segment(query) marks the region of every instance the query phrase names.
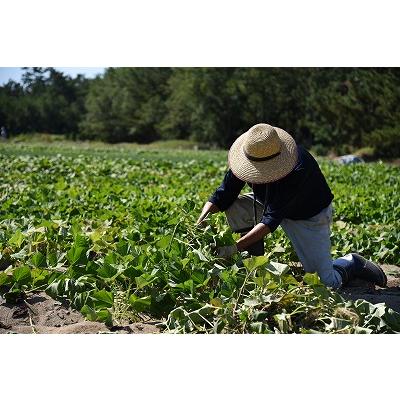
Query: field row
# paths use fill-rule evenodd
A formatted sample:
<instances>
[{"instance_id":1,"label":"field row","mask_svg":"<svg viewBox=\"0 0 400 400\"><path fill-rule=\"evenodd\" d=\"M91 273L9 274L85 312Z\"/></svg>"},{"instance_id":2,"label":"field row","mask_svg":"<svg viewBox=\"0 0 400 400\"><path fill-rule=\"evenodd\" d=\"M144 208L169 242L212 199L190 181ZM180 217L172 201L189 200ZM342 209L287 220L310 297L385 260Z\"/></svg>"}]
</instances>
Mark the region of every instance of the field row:
<instances>
[{"instance_id":1,"label":"field row","mask_svg":"<svg viewBox=\"0 0 400 400\"><path fill-rule=\"evenodd\" d=\"M226 169L225 155L218 152L190 152L102 150L94 152L74 148L58 151L26 147L15 149L4 146L0 156L3 171L0 183L0 244L1 255L0 290L8 301L16 301L29 290L44 290L55 298L66 300L89 319L104 321L109 325L138 320L143 313L164 321L163 328L170 331L189 332L271 332L400 331L400 316L386 307L382 310L364 301L349 305L337 294L324 287L314 275L306 275L292 262L297 260L280 228L267 240L267 256L243 260L240 255L229 262L214 259L212 246L233 243L234 238L227 227L223 215L213 216L212 225L203 231L195 228L194 223L204 202L219 184ZM333 254L339 256L355 250L382 263L400 264L398 245L400 241L400 179L397 168L378 163L365 165L342 166L322 161L322 168L335 195L335 214L332 234Z\"/></svg>"}]
</instances>

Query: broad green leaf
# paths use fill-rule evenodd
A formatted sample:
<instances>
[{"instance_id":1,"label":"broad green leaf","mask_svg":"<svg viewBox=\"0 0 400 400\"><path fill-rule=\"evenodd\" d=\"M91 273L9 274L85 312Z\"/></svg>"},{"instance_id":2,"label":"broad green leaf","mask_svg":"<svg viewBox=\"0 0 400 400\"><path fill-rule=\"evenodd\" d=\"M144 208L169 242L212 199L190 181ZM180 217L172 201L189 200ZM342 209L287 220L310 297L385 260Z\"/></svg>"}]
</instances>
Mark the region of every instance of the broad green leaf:
<instances>
[{"instance_id":1,"label":"broad green leaf","mask_svg":"<svg viewBox=\"0 0 400 400\"><path fill-rule=\"evenodd\" d=\"M133 267L128 267L130 268L126 268L123 272L123 275L127 277L127 278L134 279L134 278L140 276L144 272L138 269Z\"/></svg>"},{"instance_id":2,"label":"broad green leaf","mask_svg":"<svg viewBox=\"0 0 400 400\"><path fill-rule=\"evenodd\" d=\"M16 248L20 248L25 238L21 231L19 230L17 230L11 237L8 241L9 244L16 247Z\"/></svg>"},{"instance_id":3,"label":"broad green leaf","mask_svg":"<svg viewBox=\"0 0 400 400\"><path fill-rule=\"evenodd\" d=\"M92 242L95 243L101 239L102 239L105 234L105 230L103 228L100 228L96 229L88 235Z\"/></svg>"},{"instance_id":4,"label":"broad green leaf","mask_svg":"<svg viewBox=\"0 0 400 400\"><path fill-rule=\"evenodd\" d=\"M259 321L264 321L268 319L269 315L270 314L266 311L260 311L254 310L253 313L253 319Z\"/></svg>"},{"instance_id":5,"label":"broad green leaf","mask_svg":"<svg viewBox=\"0 0 400 400\"><path fill-rule=\"evenodd\" d=\"M216 297L210 300L211 305L213 305L215 307L219 307L219 308L223 306L222 300L220 298Z\"/></svg>"},{"instance_id":6,"label":"broad green leaf","mask_svg":"<svg viewBox=\"0 0 400 400\"><path fill-rule=\"evenodd\" d=\"M50 266L55 267L57 264L57 253L54 251L47 253L47 261Z\"/></svg>"},{"instance_id":7,"label":"broad green leaf","mask_svg":"<svg viewBox=\"0 0 400 400\"><path fill-rule=\"evenodd\" d=\"M278 244L279 245L276 245L272 251L272 253L284 253L286 251L285 248Z\"/></svg>"},{"instance_id":8,"label":"broad green leaf","mask_svg":"<svg viewBox=\"0 0 400 400\"><path fill-rule=\"evenodd\" d=\"M190 279L184 282L184 289L189 290L192 295L194 291L194 283L192 279Z\"/></svg>"},{"instance_id":9,"label":"broad green leaf","mask_svg":"<svg viewBox=\"0 0 400 400\"><path fill-rule=\"evenodd\" d=\"M206 275L202 272L196 270L192 272L191 277L194 283L195 282L197 284L203 284L206 278Z\"/></svg>"},{"instance_id":10,"label":"broad green leaf","mask_svg":"<svg viewBox=\"0 0 400 400\"><path fill-rule=\"evenodd\" d=\"M297 285L295 286L299 285L299 282L295 279L293 275L287 275L283 277L284 283L290 285Z\"/></svg>"},{"instance_id":11,"label":"broad green leaf","mask_svg":"<svg viewBox=\"0 0 400 400\"><path fill-rule=\"evenodd\" d=\"M93 298L97 300L93 303L95 303L95 308L100 307L100 308L104 307L108 308L113 306L114 302L113 294L103 289L99 291L95 291L92 295Z\"/></svg>"},{"instance_id":12,"label":"broad green leaf","mask_svg":"<svg viewBox=\"0 0 400 400\"><path fill-rule=\"evenodd\" d=\"M28 284L31 280L31 271L29 267L27 266L23 266L17 268L13 270L13 275L14 281L20 284Z\"/></svg>"},{"instance_id":13,"label":"broad green leaf","mask_svg":"<svg viewBox=\"0 0 400 400\"><path fill-rule=\"evenodd\" d=\"M306 273L303 278L303 281L307 284L311 286L320 284L320 281L318 276L317 273Z\"/></svg>"},{"instance_id":14,"label":"broad green leaf","mask_svg":"<svg viewBox=\"0 0 400 400\"><path fill-rule=\"evenodd\" d=\"M85 247L78 247L74 245L71 248L67 253L67 258L71 265L85 265L87 262L87 258L86 254L87 248Z\"/></svg>"},{"instance_id":15,"label":"broad green leaf","mask_svg":"<svg viewBox=\"0 0 400 400\"><path fill-rule=\"evenodd\" d=\"M7 284L11 282L11 277L5 273L4 272L0 272L0 288L3 285Z\"/></svg>"},{"instance_id":16,"label":"broad green leaf","mask_svg":"<svg viewBox=\"0 0 400 400\"><path fill-rule=\"evenodd\" d=\"M207 262L208 260L206 256L198 249L194 249L193 252L194 253L198 256L201 261L205 261Z\"/></svg>"},{"instance_id":17,"label":"broad green leaf","mask_svg":"<svg viewBox=\"0 0 400 400\"><path fill-rule=\"evenodd\" d=\"M50 272L46 270L36 268L31 270L31 274L33 282L33 284L35 287L43 285L47 283Z\"/></svg>"},{"instance_id":18,"label":"broad green leaf","mask_svg":"<svg viewBox=\"0 0 400 400\"><path fill-rule=\"evenodd\" d=\"M172 238L172 235L162 237L160 240L158 240L156 244L158 248L162 249L166 249L168 248Z\"/></svg>"},{"instance_id":19,"label":"broad green leaf","mask_svg":"<svg viewBox=\"0 0 400 400\"><path fill-rule=\"evenodd\" d=\"M189 258L185 258L181 260L182 265L183 269L189 262L190 260Z\"/></svg>"},{"instance_id":20,"label":"broad green leaf","mask_svg":"<svg viewBox=\"0 0 400 400\"><path fill-rule=\"evenodd\" d=\"M117 253L113 252L109 252L104 259L104 264L107 265L112 265L117 264L118 260L118 256Z\"/></svg>"},{"instance_id":21,"label":"broad green leaf","mask_svg":"<svg viewBox=\"0 0 400 400\"><path fill-rule=\"evenodd\" d=\"M122 240L118 242L116 246L117 250L117 253L123 256L127 255L129 250L129 242L127 241Z\"/></svg>"},{"instance_id":22,"label":"broad green leaf","mask_svg":"<svg viewBox=\"0 0 400 400\"><path fill-rule=\"evenodd\" d=\"M252 322L250 325L252 332L261 334L262 332L263 334L263 323L261 322Z\"/></svg>"},{"instance_id":23,"label":"broad green leaf","mask_svg":"<svg viewBox=\"0 0 400 400\"><path fill-rule=\"evenodd\" d=\"M114 277L118 272L118 270L109 264L108 263L104 263L97 271L98 275L103 278L109 278L107 279Z\"/></svg>"},{"instance_id":24,"label":"broad green leaf","mask_svg":"<svg viewBox=\"0 0 400 400\"><path fill-rule=\"evenodd\" d=\"M326 287L323 285L319 284L313 284L315 285L313 289L316 294L321 298L322 298L326 300L330 298L331 294L330 290Z\"/></svg>"},{"instance_id":25,"label":"broad green leaf","mask_svg":"<svg viewBox=\"0 0 400 400\"><path fill-rule=\"evenodd\" d=\"M129 301L133 309L137 312L141 312L145 311L149 309L151 304L151 296L139 297L135 295L131 295L129 299Z\"/></svg>"},{"instance_id":26,"label":"broad green leaf","mask_svg":"<svg viewBox=\"0 0 400 400\"><path fill-rule=\"evenodd\" d=\"M248 271L252 271L262 266L266 266L264 265L268 264L268 258L265 256L258 256L254 257L251 257L244 260L243 259L243 263L245 267Z\"/></svg>"},{"instance_id":27,"label":"broad green leaf","mask_svg":"<svg viewBox=\"0 0 400 400\"><path fill-rule=\"evenodd\" d=\"M207 304L204 305L204 306L187 314L191 321L196 324L202 324L207 323L207 320L210 324L210 320L212 319L213 308L211 307Z\"/></svg>"},{"instance_id":28,"label":"broad green leaf","mask_svg":"<svg viewBox=\"0 0 400 400\"><path fill-rule=\"evenodd\" d=\"M96 311L87 305L85 305L81 308L80 312L90 321L95 321L97 320L97 316Z\"/></svg>"},{"instance_id":29,"label":"broad green leaf","mask_svg":"<svg viewBox=\"0 0 400 400\"><path fill-rule=\"evenodd\" d=\"M84 292L80 293L76 293L73 297L71 301L71 304L73 308L80 309L85 305L88 299L88 295L89 296L87 292Z\"/></svg>"},{"instance_id":30,"label":"broad green leaf","mask_svg":"<svg viewBox=\"0 0 400 400\"><path fill-rule=\"evenodd\" d=\"M262 277L255 277L254 276L253 281L257 286L261 287L265 286L268 282L268 280L267 280Z\"/></svg>"},{"instance_id":31,"label":"broad green leaf","mask_svg":"<svg viewBox=\"0 0 400 400\"><path fill-rule=\"evenodd\" d=\"M141 276L137 277L135 277L135 281L138 289L142 289L143 288L149 284L149 282L145 277Z\"/></svg>"},{"instance_id":32,"label":"broad green leaf","mask_svg":"<svg viewBox=\"0 0 400 400\"><path fill-rule=\"evenodd\" d=\"M280 303L286 308L290 306L291 304L292 303L297 300L297 298L296 294L292 293L285 293L280 300Z\"/></svg>"},{"instance_id":33,"label":"broad green leaf","mask_svg":"<svg viewBox=\"0 0 400 400\"><path fill-rule=\"evenodd\" d=\"M46 268L47 266L46 257L40 252L36 252L32 257L32 263L35 267L40 268Z\"/></svg>"},{"instance_id":34,"label":"broad green leaf","mask_svg":"<svg viewBox=\"0 0 400 400\"><path fill-rule=\"evenodd\" d=\"M67 188L68 184L67 183L63 178L64 177L60 177L56 183L55 185L55 189L57 190L61 190L61 191Z\"/></svg>"},{"instance_id":35,"label":"broad green leaf","mask_svg":"<svg viewBox=\"0 0 400 400\"><path fill-rule=\"evenodd\" d=\"M100 322L104 322L109 327L113 325L112 316L112 315L109 310L103 309L102 310L96 311L96 320Z\"/></svg>"},{"instance_id":36,"label":"broad green leaf","mask_svg":"<svg viewBox=\"0 0 400 400\"><path fill-rule=\"evenodd\" d=\"M274 275L278 276L286 274L289 270L289 268L287 264L285 264L274 262L270 262L266 267L267 271L268 271Z\"/></svg>"},{"instance_id":37,"label":"broad green leaf","mask_svg":"<svg viewBox=\"0 0 400 400\"><path fill-rule=\"evenodd\" d=\"M45 292L54 298L56 298L61 295L63 294L63 281L57 279L50 283L48 287L46 288Z\"/></svg>"},{"instance_id":38,"label":"broad green leaf","mask_svg":"<svg viewBox=\"0 0 400 400\"><path fill-rule=\"evenodd\" d=\"M95 275L97 274L98 266L95 262L91 261L88 261L85 268L85 273L89 275Z\"/></svg>"},{"instance_id":39,"label":"broad green leaf","mask_svg":"<svg viewBox=\"0 0 400 400\"><path fill-rule=\"evenodd\" d=\"M81 248L87 248L89 247L88 243L88 239L84 236L80 235L76 235L74 241L73 245L76 247Z\"/></svg>"}]
</instances>

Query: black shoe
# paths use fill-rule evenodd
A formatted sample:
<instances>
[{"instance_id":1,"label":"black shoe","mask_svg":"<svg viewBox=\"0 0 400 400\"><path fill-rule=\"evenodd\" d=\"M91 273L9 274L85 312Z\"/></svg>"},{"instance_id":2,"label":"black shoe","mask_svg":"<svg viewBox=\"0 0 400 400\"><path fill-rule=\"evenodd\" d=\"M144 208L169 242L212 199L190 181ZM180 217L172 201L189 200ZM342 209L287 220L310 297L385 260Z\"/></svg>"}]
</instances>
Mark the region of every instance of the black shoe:
<instances>
[{"instance_id":1,"label":"black shoe","mask_svg":"<svg viewBox=\"0 0 400 400\"><path fill-rule=\"evenodd\" d=\"M387 276L379 265L372 262L366 259L360 255L356 253L351 253L355 262L357 268L356 271L356 277L372 282L381 287L386 287L387 283Z\"/></svg>"},{"instance_id":2,"label":"black shoe","mask_svg":"<svg viewBox=\"0 0 400 400\"><path fill-rule=\"evenodd\" d=\"M383 270L376 264L366 259L360 255L356 253L351 253L353 258L353 262L346 266L333 265L334 269L338 271L342 277L342 286L346 285L351 279L358 278L373 283L381 287L385 287L387 283L387 278Z\"/></svg>"}]
</instances>

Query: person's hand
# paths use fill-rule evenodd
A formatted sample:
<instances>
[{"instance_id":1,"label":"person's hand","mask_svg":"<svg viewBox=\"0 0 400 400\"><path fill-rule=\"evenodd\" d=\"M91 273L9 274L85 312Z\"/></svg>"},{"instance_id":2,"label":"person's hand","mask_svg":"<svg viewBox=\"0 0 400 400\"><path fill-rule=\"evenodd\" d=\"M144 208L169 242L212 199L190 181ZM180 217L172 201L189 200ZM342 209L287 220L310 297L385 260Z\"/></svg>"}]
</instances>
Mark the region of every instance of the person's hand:
<instances>
[{"instance_id":1,"label":"person's hand","mask_svg":"<svg viewBox=\"0 0 400 400\"><path fill-rule=\"evenodd\" d=\"M196 222L196 227L203 228L205 227L207 223L206 221L206 217L204 217L200 216Z\"/></svg>"},{"instance_id":2,"label":"person's hand","mask_svg":"<svg viewBox=\"0 0 400 400\"><path fill-rule=\"evenodd\" d=\"M206 202L198 219L196 223L196 226L199 227L204 227L206 224L206 219L208 218L209 214L212 214L219 211L218 207L212 203L208 201L209 202Z\"/></svg>"},{"instance_id":3,"label":"person's hand","mask_svg":"<svg viewBox=\"0 0 400 400\"><path fill-rule=\"evenodd\" d=\"M235 244L233 245L225 246L218 248L217 247L216 253L217 257L222 258L226 258L224 259L230 258L230 257L238 252L237 245Z\"/></svg>"}]
</instances>

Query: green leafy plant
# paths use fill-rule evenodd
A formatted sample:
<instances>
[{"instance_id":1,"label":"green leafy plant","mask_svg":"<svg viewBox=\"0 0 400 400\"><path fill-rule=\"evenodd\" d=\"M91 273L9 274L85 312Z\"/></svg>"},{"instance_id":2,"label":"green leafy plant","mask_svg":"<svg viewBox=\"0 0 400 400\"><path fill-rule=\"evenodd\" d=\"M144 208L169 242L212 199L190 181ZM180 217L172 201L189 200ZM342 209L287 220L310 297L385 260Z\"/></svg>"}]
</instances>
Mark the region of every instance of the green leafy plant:
<instances>
[{"instance_id":1,"label":"green leafy plant","mask_svg":"<svg viewBox=\"0 0 400 400\"><path fill-rule=\"evenodd\" d=\"M347 302L337 293L323 286L316 275L305 274L296 264L297 258L280 228L267 241L267 256L251 258L236 254L230 261L215 258L215 247L232 244L239 237L230 231L222 214L213 215L207 227L202 230L194 226L200 207L219 183L226 168L224 154L216 152L121 151L103 149L87 151L70 148L59 149L57 153L36 146L22 145L0 153L0 161L8 168L1 183L0 254L0 293L8 302L17 301L30 291L45 290L50 296L67 302L90 320L104 322L110 326L150 318L162 321L159 326L167 332L198 333L379 333L400 332L399 314L384 305L373 305L363 300ZM346 166L323 162L322 167L335 195L335 215L332 230L332 254L337 257L356 250L380 262L399 264L400 224L400 180L397 168L380 163Z\"/></svg>"}]
</instances>

